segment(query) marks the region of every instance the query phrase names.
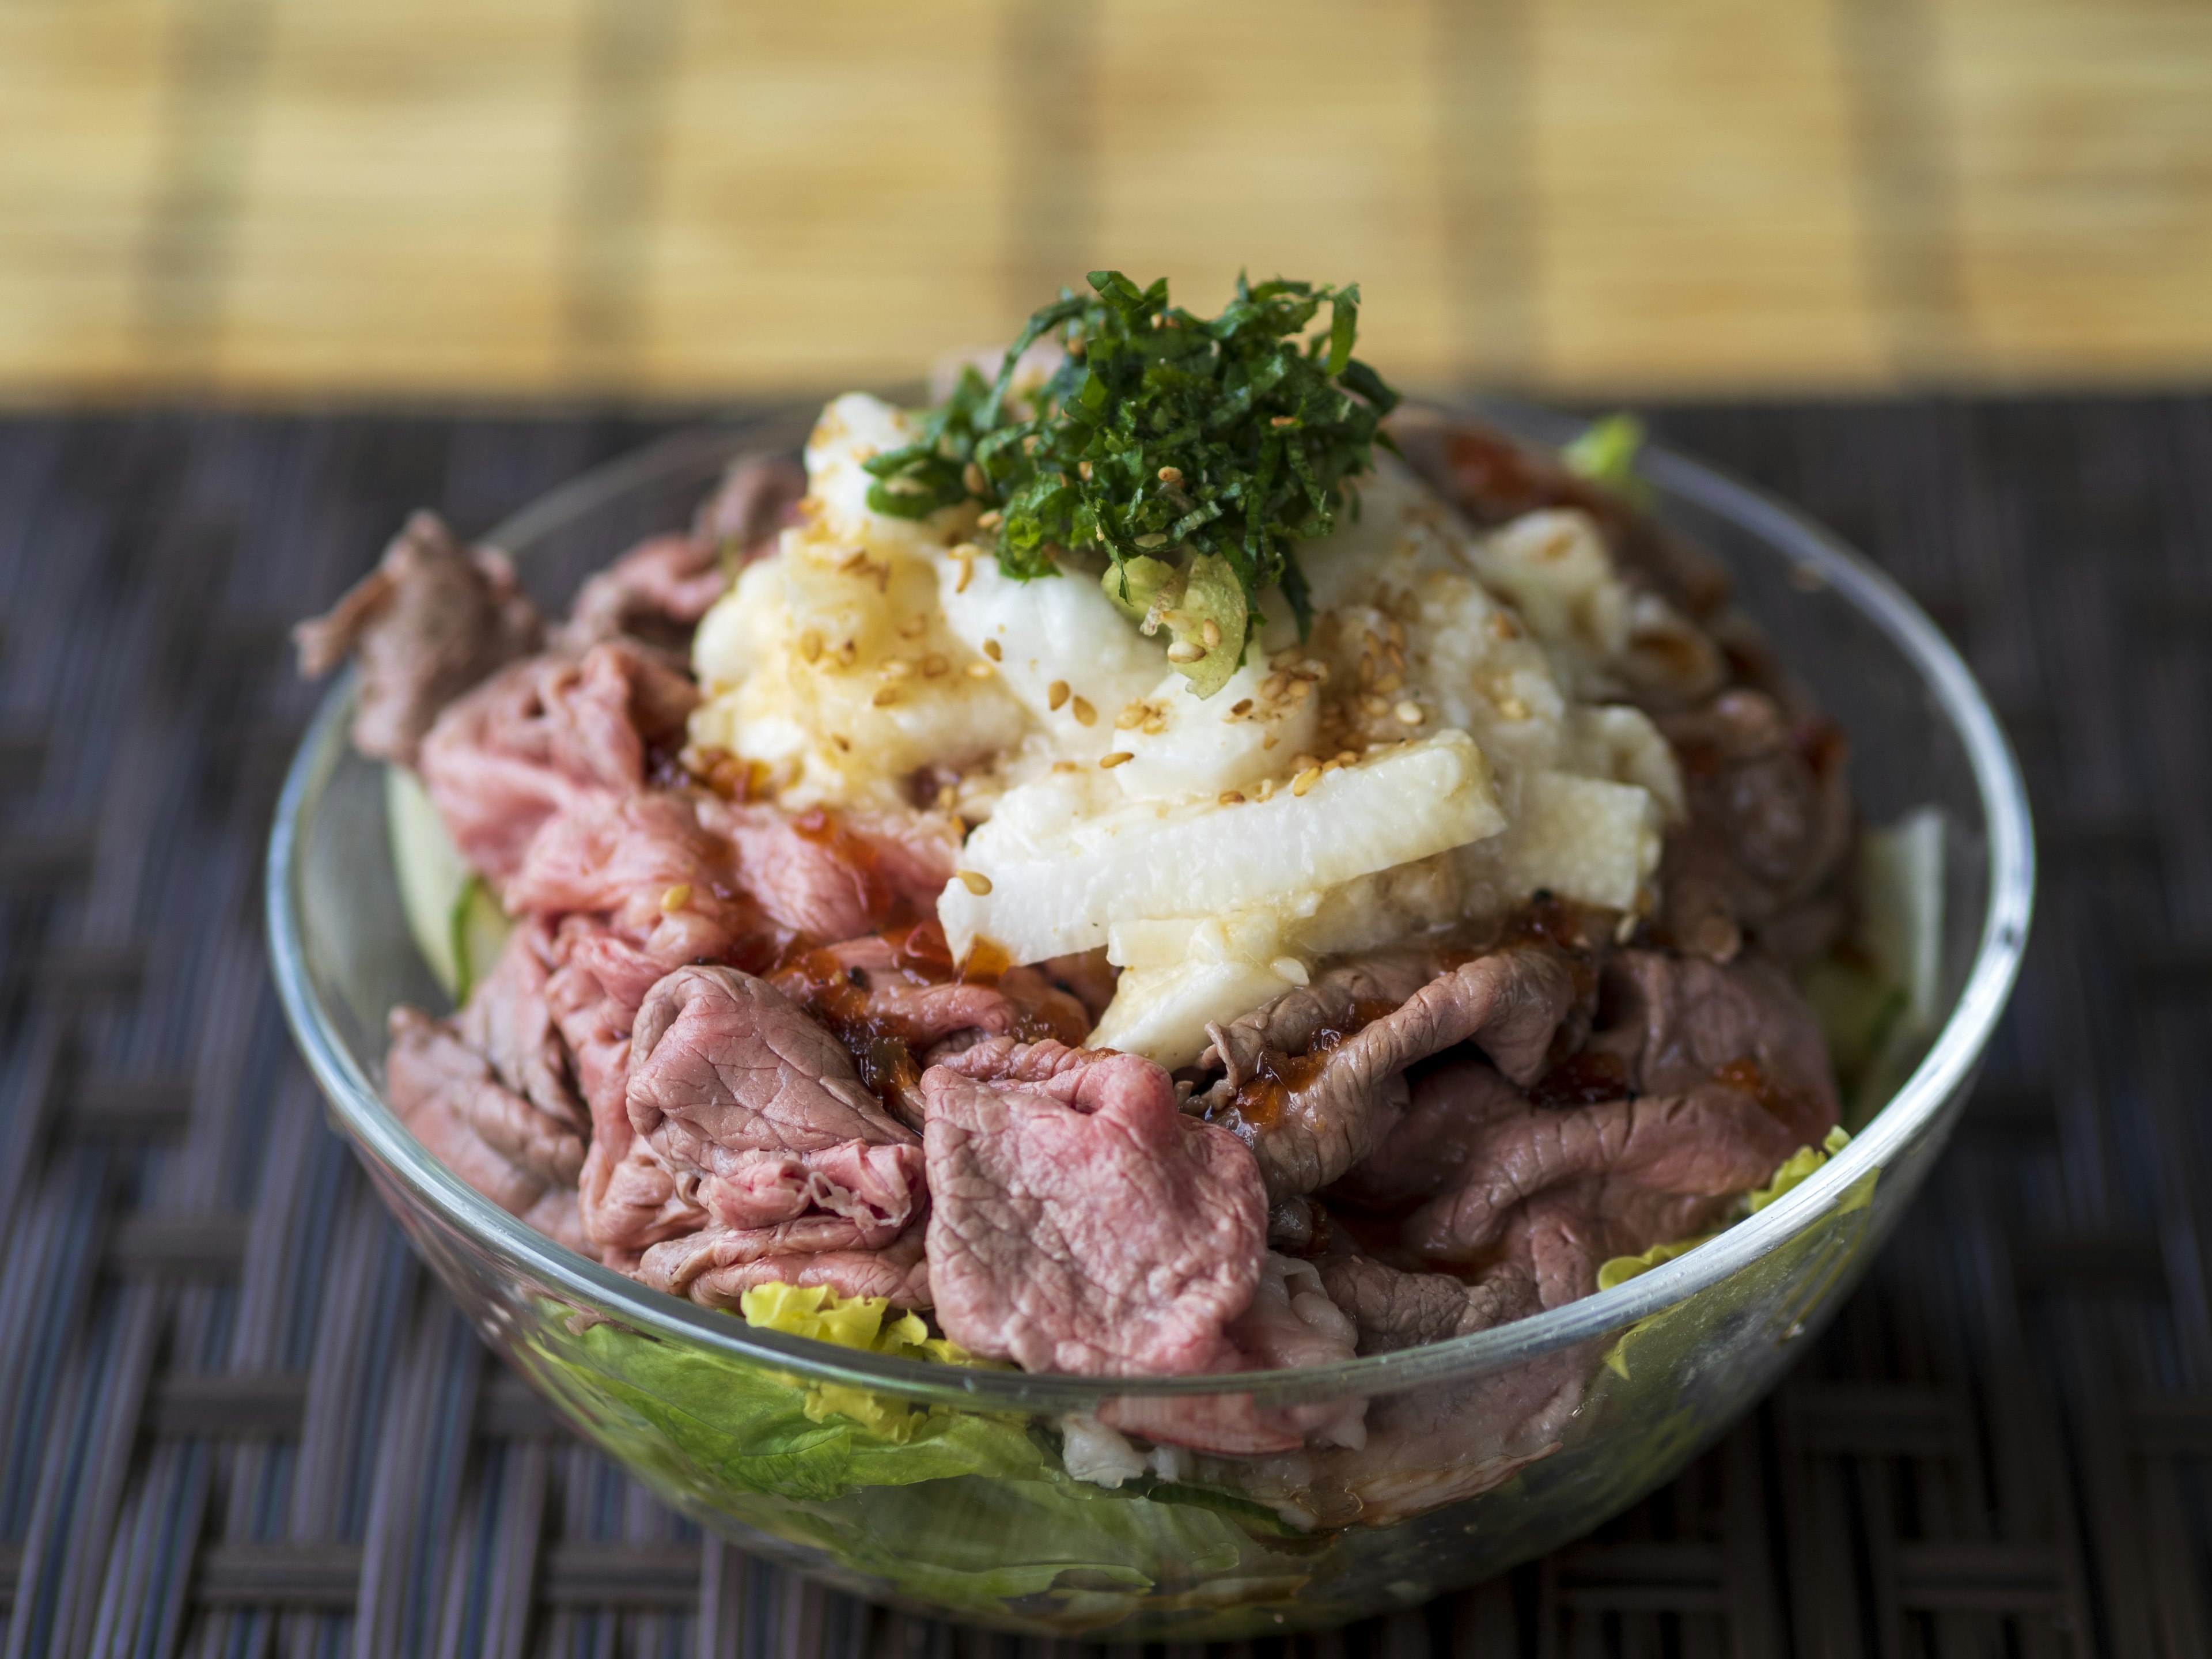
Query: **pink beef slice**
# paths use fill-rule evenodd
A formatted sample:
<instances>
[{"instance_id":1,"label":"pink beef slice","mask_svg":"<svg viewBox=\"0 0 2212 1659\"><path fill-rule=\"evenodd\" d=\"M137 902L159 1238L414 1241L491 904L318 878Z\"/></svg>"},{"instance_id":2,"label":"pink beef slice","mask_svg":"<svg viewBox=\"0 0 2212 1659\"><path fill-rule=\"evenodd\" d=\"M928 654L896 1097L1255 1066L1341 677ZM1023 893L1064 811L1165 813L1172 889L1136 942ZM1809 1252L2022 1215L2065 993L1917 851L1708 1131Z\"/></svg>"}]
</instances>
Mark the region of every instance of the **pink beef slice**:
<instances>
[{"instance_id":1,"label":"pink beef slice","mask_svg":"<svg viewBox=\"0 0 2212 1659\"><path fill-rule=\"evenodd\" d=\"M293 630L303 674L319 678L352 654L361 665L362 684L351 736L362 752L412 767L434 720L448 703L506 664L538 648L544 634L544 618L519 586L511 562L495 550L463 547L435 514L416 514L388 546L379 565L322 617L301 623Z\"/></svg>"},{"instance_id":2,"label":"pink beef slice","mask_svg":"<svg viewBox=\"0 0 2212 1659\"><path fill-rule=\"evenodd\" d=\"M1791 717L1775 697L1761 690L1735 686L1688 713L1663 716L1658 723L1680 762L1689 809L1689 822L1669 833L1662 859L1661 925L1679 947L1723 963L1735 957L1748 934L1802 959L1825 951L1842 917L1839 905L1820 903L1851 845L1853 812L1847 777L1848 746L1838 729L1821 720Z\"/></svg>"},{"instance_id":3,"label":"pink beef slice","mask_svg":"<svg viewBox=\"0 0 2212 1659\"><path fill-rule=\"evenodd\" d=\"M552 652L514 664L444 710L422 745L420 765L426 784L460 851L470 862L503 888L539 830L553 817L641 793L647 786L650 757L677 745L699 694L689 680L634 644L611 641L577 655Z\"/></svg>"},{"instance_id":4,"label":"pink beef slice","mask_svg":"<svg viewBox=\"0 0 2212 1659\"><path fill-rule=\"evenodd\" d=\"M1103 1402L1099 1419L1121 1431L1219 1455L1263 1455L1293 1451L1305 1445L1357 1447L1364 1443L1366 1400L1355 1396L1288 1407L1261 1407L1249 1392L1148 1399L1125 1397ZM1237 1351L1239 1371L1303 1369L1336 1364L1355 1357L1358 1332L1353 1322L1332 1299L1315 1264L1269 1251L1252 1301L1226 1330Z\"/></svg>"},{"instance_id":5,"label":"pink beef slice","mask_svg":"<svg viewBox=\"0 0 2212 1659\"><path fill-rule=\"evenodd\" d=\"M1538 944L1506 947L1452 967L1419 949L1376 951L1335 963L1304 987L1211 1033L1214 1041L1200 1065L1224 1069L1225 1077L1194 1103L1251 1146L1272 1200L1316 1189L1334 1181L1382 1146L1407 1108L1407 1067L1465 1042L1487 1052L1501 1071L1525 1081L1540 1072L1558 1032L1578 1000L1575 974L1563 951Z\"/></svg>"},{"instance_id":6,"label":"pink beef slice","mask_svg":"<svg viewBox=\"0 0 2212 1659\"><path fill-rule=\"evenodd\" d=\"M570 618L560 631L560 643L578 652L600 641L623 636L680 655L687 652L692 629L727 588L729 568L769 552L805 491L805 471L788 457L753 454L733 461L714 493L702 503L689 532L650 538L585 582L572 605Z\"/></svg>"},{"instance_id":7,"label":"pink beef slice","mask_svg":"<svg viewBox=\"0 0 2212 1659\"><path fill-rule=\"evenodd\" d=\"M925 1139L933 1208L927 1239L932 1287L945 1333L973 1352L1038 1370L1114 1376L1190 1374L1239 1369L1242 1362L1229 1328L1249 1307L1261 1276L1267 1205L1251 1153L1231 1133L1177 1113L1174 1083L1161 1067L1140 1056L993 1039L930 1069L921 1079L928 1117Z\"/></svg>"},{"instance_id":8,"label":"pink beef slice","mask_svg":"<svg viewBox=\"0 0 2212 1659\"><path fill-rule=\"evenodd\" d=\"M543 1111L502 1080L490 1061L462 1038L451 1024L402 1005L389 1018L392 1042L386 1060L388 1098L395 1114L441 1162L495 1204L570 1248L596 1255L582 1234L576 1200L576 1183L585 1147L573 1123Z\"/></svg>"},{"instance_id":9,"label":"pink beef slice","mask_svg":"<svg viewBox=\"0 0 2212 1659\"><path fill-rule=\"evenodd\" d=\"M861 1085L849 1054L768 983L730 968L682 967L656 982L637 1012L631 1037L626 1093L627 1145L619 1132L605 1136L612 1164L600 1189L587 1170L583 1203L592 1237L611 1252L642 1252L639 1275L719 1306L761 1278L788 1278L839 1267L817 1259L868 1255L890 1249L927 1211L921 1149ZM910 1304L927 1293L907 1258L890 1262ZM671 1205L683 1205L696 1224L668 1231Z\"/></svg>"},{"instance_id":10,"label":"pink beef slice","mask_svg":"<svg viewBox=\"0 0 2212 1659\"><path fill-rule=\"evenodd\" d=\"M710 796L701 803L702 821L734 848L738 880L766 916L795 942L836 943L933 918L936 902L956 869L963 831L959 821L944 813L916 811L836 813L817 810L795 814L763 804L732 804Z\"/></svg>"},{"instance_id":11,"label":"pink beef slice","mask_svg":"<svg viewBox=\"0 0 2212 1659\"><path fill-rule=\"evenodd\" d=\"M726 470L715 490L697 509L691 532L694 539L718 550L733 553L743 562L773 553L781 530L798 522L798 508L807 490L805 471L795 459L783 454L749 453L735 459Z\"/></svg>"},{"instance_id":12,"label":"pink beef slice","mask_svg":"<svg viewBox=\"0 0 2212 1659\"><path fill-rule=\"evenodd\" d=\"M594 914L665 969L692 961L743 954L745 942L763 932L756 908L735 890L729 848L700 823L694 797L685 793L656 790L590 804L548 821L533 839L504 889L504 902L514 911L555 915Z\"/></svg>"}]
</instances>

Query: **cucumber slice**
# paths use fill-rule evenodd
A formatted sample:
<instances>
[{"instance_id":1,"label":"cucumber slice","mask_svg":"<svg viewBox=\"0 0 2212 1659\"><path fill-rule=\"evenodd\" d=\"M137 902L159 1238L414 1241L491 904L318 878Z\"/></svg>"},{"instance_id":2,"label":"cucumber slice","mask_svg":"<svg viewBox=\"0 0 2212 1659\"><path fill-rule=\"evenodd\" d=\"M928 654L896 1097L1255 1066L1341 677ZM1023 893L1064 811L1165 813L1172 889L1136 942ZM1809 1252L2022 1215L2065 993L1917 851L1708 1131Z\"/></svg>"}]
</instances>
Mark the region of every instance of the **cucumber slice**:
<instances>
[{"instance_id":1,"label":"cucumber slice","mask_svg":"<svg viewBox=\"0 0 2212 1659\"><path fill-rule=\"evenodd\" d=\"M484 880L472 870L453 843L435 806L418 777L406 768L386 767L387 823L397 878L410 935L434 975L459 1004L496 960L512 926Z\"/></svg>"},{"instance_id":2,"label":"cucumber slice","mask_svg":"<svg viewBox=\"0 0 2212 1659\"><path fill-rule=\"evenodd\" d=\"M465 1002L472 988L489 973L504 948L514 925L493 896L490 886L481 876L472 875L453 908L451 931L458 973L454 993L457 1002Z\"/></svg>"}]
</instances>

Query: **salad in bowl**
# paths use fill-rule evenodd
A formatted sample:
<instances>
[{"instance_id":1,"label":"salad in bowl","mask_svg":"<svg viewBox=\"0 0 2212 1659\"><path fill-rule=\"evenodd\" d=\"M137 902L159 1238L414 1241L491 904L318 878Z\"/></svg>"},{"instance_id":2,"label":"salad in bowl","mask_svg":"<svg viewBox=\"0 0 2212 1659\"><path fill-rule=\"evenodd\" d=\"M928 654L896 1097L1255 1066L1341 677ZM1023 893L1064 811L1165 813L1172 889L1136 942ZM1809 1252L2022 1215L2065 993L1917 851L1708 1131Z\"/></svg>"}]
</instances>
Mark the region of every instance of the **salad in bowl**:
<instances>
[{"instance_id":1,"label":"salad in bowl","mask_svg":"<svg viewBox=\"0 0 2212 1659\"><path fill-rule=\"evenodd\" d=\"M427 514L298 642L311 672L357 662L295 768L271 865L272 939L295 1027L397 1212L487 1333L578 1424L706 1520L860 1589L1020 1628L1210 1635L1353 1616L1504 1566L1595 1521L1664 1476L1777 1375L1931 1158L2016 961L2027 890L2016 778L1956 659L1876 576L1811 536L1747 574L1689 532L1618 417L1553 450L1474 416L1411 408L1355 356L1357 289L1244 283L1217 318L1109 271L1040 311L1007 350L948 365L924 408L851 392L823 409L800 450L690 442L599 489L596 504L697 489L696 509L612 556L556 621L526 589L528 535L466 545ZM1855 805L1854 727L1817 697L1856 675L1782 649L1738 597L1754 585L1849 615L1826 648L1934 690L1942 719L1872 769L1886 823Z\"/></svg>"}]
</instances>

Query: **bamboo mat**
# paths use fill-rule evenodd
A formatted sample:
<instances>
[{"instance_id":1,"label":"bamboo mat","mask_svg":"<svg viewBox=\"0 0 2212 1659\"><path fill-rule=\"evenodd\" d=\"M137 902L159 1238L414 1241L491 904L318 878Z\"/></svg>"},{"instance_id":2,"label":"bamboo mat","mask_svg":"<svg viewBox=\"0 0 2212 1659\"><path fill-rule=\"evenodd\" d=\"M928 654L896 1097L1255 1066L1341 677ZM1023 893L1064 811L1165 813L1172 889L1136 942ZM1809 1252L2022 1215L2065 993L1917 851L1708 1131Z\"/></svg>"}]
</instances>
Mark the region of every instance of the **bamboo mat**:
<instances>
[{"instance_id":1,"label":"bamboo mat","mask_svg":"<svg viewBox=\"0 0 2212 1659\"><path fill-rule=\"evenodd\" d=\"M186 394L240 400L615 396L702 399L840 380L903 380L949 345L988 342L1092 264L1170 276L1192 303L1217 302L1237 268L1364 283L1369 355L1406 383L1688 392L1934 385L2203 384L2212 364L2212 9L2196 0L821 0L787 7L714 0L0 0L0 399L20 404Z\"/></svg>"},{"instance_id":2,"label":"bamboo mat","mask_svg":"<svg viewBox=\"0 0 2212 1659\"><path fill-rule=\"evenodd\" d=\"M316 696L290 675L284 626L338 593L417 503L477 530L584 465L653 436L653 422L314 419L140 414L0 421L0 1659L700 1656L700 1659L1043 1659L1046 1649L871 1610L707 1541L555 1424L484 1352L414 1260L323 1118L265 977L258 878L277 780ZM2212 399L1659 409L1662 430L1793 496L1882 558L1966 647L2023 752L2047 860L2029 969L1956 1141L1863 1291L1769 1403L1678 1481L1588 1540L1493 1584L1387 1620L1221 1655L1227 1659L1414 1659L1455 1655L2198 1659L2212 1644L2212 1304L2208 1304L2212 945Z\"/></svg>"}]
</instances>

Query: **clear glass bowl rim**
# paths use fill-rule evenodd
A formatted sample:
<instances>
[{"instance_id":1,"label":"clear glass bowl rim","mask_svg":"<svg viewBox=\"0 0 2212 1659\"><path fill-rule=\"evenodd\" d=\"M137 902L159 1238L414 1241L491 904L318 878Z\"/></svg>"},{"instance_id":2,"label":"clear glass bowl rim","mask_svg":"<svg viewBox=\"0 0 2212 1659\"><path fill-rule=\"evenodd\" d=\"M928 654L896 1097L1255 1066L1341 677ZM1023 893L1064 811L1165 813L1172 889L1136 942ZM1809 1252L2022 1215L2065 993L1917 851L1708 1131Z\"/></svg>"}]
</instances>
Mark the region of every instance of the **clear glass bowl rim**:
<instances>
[{"instance_id":1,"label":"clear glass bowl rim","mask_svg":"<svg viewBox=\"0 0 2212 1659\"><path fill-rule=\"evenodd\" d=\"M518 1273L556 1297L640 1332L821 1382L844 1382L971 1409L1063 1413L1091 1409L1105 1399L1239 1394L1271 1407L1380 1395L1487 1374L1614 1331L1716 1285L1816 1223L1867 1170L1885 1168L1968 1080L2018 976L2033 908L2035 854L2024 781L1997 720L1956 649L1888 576L1834 535L1785 504L1711 466L1654 442L1640 456L1643 475L1662 490L1741 526L1850 602L1915 665L1965 748L1986 818L1989 894L1978 948L1956 1006L1911 1079L1848 1147L1790 1194L1692 1252L1614 1287L1534 1316L1437 1344L1316 1368L1203 1376L1103 1378L952 1367L871 1354L762 1328L651 1289L555 1244L468 1187L427 1152L391 1111L337 1035L308 975L296 879L304 816L343 757L356 688L350 668L325 696L289 768L272 828L264 881L268 940L276 987L292 1030L331 1108L359 1144L416 1198ZM686 428L587 471L520 509L482 538L491 546L516 546L655 478L695 469L765 422L755 418L733 426ZM1474 399L1456 406L1567 434L1573 423L1526 405Z\"/></svg>"}]
</instances>

